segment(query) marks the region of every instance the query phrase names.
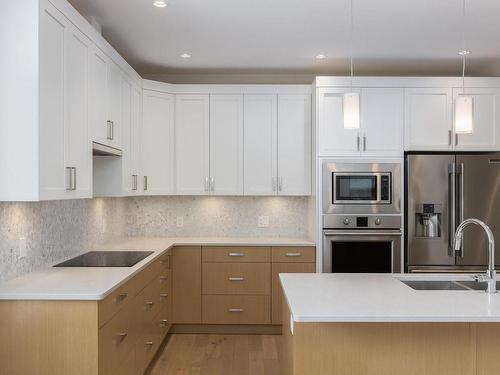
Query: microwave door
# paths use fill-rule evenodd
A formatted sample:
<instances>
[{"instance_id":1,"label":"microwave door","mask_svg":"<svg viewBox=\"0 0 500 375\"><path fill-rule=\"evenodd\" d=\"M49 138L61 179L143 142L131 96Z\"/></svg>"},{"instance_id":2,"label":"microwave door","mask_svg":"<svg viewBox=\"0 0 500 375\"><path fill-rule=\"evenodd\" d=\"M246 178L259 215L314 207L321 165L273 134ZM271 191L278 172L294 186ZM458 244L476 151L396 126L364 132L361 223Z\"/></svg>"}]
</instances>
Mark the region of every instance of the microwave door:
<instances>
[{"instance_id":1,"label":"microwave door","mask_svg":"<svg viewBox=\"0 0 500 375\"><path fill-rule=\"evenodd\" d=\"M484 155L457 155L457 225L465 218L478 218L490 226L496 240L500 242L500 154L486 154ZM480 228L473 226L468 226L464 232L464 240L461 252L457 253L457 265L464 266L487 266L488 262L487 249L488 244L486 236ZM497 246L495 255L496 265L500 264L500 247Z\"/></svg>"},{"instance_id":2,"label":"microwave door","mask_svg":"<svg viewBox=\"0 0 500 375\"><path fill-rule=\"evenodd\" d=\"M430 265L449 266L455 265L455 258L448 248L451 243L450 232L454 232L454 222L449 219L454 217L455 207L453 203L453 176L450 172L450 167L455 165L455 155L408 155L407 160L407 220L407 242L408 266L426 266Z\"/></svg>"}]
</instances>

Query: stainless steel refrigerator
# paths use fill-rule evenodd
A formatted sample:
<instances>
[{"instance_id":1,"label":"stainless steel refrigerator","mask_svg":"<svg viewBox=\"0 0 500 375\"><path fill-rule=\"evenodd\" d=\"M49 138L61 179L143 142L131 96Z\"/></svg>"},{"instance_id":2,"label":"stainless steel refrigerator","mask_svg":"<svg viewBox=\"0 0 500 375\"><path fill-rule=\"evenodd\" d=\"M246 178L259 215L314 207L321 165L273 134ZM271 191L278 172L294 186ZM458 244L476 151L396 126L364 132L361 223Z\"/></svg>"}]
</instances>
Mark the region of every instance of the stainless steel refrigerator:
<instances>
[{"instance_id":1,"label":"stainless steel refrigerator","mask_svg":"<svg viewBox=\"0 0 500 375\"><path fill-rule=\"evenodd\" d=\"M499 245L500 243L500 153L438 153L406 154L405 173L405 261L408 272L468 272L484 270L488 265L487 246L488 242L484 233L474 226L465 229L462 249L457 252L453 251L453 238L455 229L464 218L478 218L490 226ZM500 265L500 246L497 246L495 257L497 266Z\"/></svg>"}]
</instances>

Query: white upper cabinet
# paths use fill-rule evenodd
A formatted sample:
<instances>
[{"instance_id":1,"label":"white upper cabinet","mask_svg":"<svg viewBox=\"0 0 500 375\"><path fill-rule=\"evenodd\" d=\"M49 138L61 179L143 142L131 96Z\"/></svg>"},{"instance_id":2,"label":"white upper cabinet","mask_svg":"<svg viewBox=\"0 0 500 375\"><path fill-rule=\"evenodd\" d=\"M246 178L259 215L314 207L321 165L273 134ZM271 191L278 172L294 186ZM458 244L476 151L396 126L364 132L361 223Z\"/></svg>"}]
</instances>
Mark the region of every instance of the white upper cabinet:
<instances>
[{"instance_id":1,"label":"white upper cabinet","mask_svg":"<svg viewBox=\"0 0 500 375\"><path fill-rule=\"evenodd\" d=\"M107 67L108 82L107 85L107 113L108 113L106 125L107 134L106 139L106 144L116 148L122 148L121 141L122 123L121 125L122 117L122 82L123 78L119 67L109 60Z\"/></svg>"},{"instance_id":2,"label":"white upper cabinet","mask_svg":"<svg viewBox=\"0 0 500 375\"><path fill-rule=\"evenodd\" d=\"M131 150L132 146L132 120L133 114L132 91L133 93L132 83L126 80L122 80L122 110L121 119L122 129L121 136L123 152L122 158L122 190L125 195L130 195L133 193L132 188L133 181L132 174L132 154Z\"/></svg>"},{"instance_id":3,"label":"white upper cabinet","mask_svg":"<svg viewBox=\"0 0 500 375\"><path fill-rule=\"evenodd\" d=\"M211 194L218 195L243 195L243 95L210 95L210 165L209 188Z\"/></svg>"},{"instance_id":4,"label":"white upper cabinet","mask_svg":"<svg viewBox=\"0 0 500 375\"><path fill-rule=\"evenodd\" d=\"M142 145L141 149L142 157L142 181L139 181L138 189L141 190L143 195L164 195L173 194L174 190L174 114L175 100L173 95L147 90L143 90L143 111L142 138ZM138 177L134 177L133 185L134 184Z\"/></svg>"},{"instance_id":5,"label":"white upper cabinet","mask_svg":"<svg viewBox=\"0 0 500 375\"><path fill-rule=\"evenodd\" d=\"M454 144L456 150L463 151L495 151L500 150L500 115L500 89L494 88L465 88L466 95L473 97L473 134L459 134L455 135ZM462 88L454 88L453 94L454 101L463 92Z\"/></svg>"},{"instance_id":6,"label":"white upper cabinet","mask_svg":"<svg viewBox=\"0 0 500 375\"><path fill-rule=\"evenodd\" d=\"M90 41L57 10L49 2L43 2L40 15L40 159L40 200L53 199L88 198L92 193L90 174L91 168L91 150L88 138L88 65Z\"/></svg>"},{"instance_id":7,"label":"white upper cabinet","mask_svg":"<svg viewBox=\"0 0 500 375\"><path fill-rule=\"evenodd\" d=\"M360 145L362 156L380 156L382 157L403 156L404 100L404 90L397 88L363 88L361 95L361 145Z\"/></svg>"},{"instance_id":8,"label":"white upper cabinet","mask_svg":"<svg viewBox=\"0 0 500 375\"><path fill-rule=\"evenodd\" d=\"M96 47L93 47L90 58L90 90L91 94L89 99L90 113L90 124L92 141L104 144L107 144L110 130L110 125L108 122L108 104L107 84L108 70L108 60L105 54Z\"/></svg>"},{"instance_id":9,"label":"white upper cabinet","mask_svg":"<svg viewBox=\"0 0 500 375\"><path fill-rule=\"evenodd\" d=\"M453 128L452 104L453 100L452 95L452 90L448 88L407 88L405 91L405 150L426 150L443 151L452 150Z\"/></svg>"},{"instance_id":10,"label":"white upper cabinet","mask_svg":"<svg viewBox=\"0 0 500 375\"><path fill-rule=\"evenodd\" d=\"M126 180L126 191L131 195L141 194L141 190L139 188L139 180L143 178L141 154L142 144L143 104L143 93L141 88L136 86L132 86L131 109L131 123L129 136L130 140L130 144L129 149L130 157L128 176Z\"/></svg>"},{"instance_id":11,"label":"white upper cabinet","mask_svg":"<svg viewBox=\"0 0 500 375\"><path fill-rule=\"evenodd\" d=\"M311 95L278 95L278 195L309 195L311 191Z\"/></svg>"},{"instance_id":12,"label":"white upper cabinet","mask_svg":"<svg viewBox=\"0 0 500 375\"><path fill-rule=\"evenodd\" d=\"M245 195L273 195L277 193L277 95L244 95L244 191Z\"/></svg>"},{"instance_id":13,"label":"white upper cabinet","mask_svg":"<svg viewBox=\"0 0 500 375\"><path fill-rule=\"evenodd\" d=\"M360 89L334 88L320 88L317 93L318 107L317 105L318 115L317 119L318 123L318 134L319 156L335 157L350 156L360 156L360 131L357 129L344 129L343 122L343 95L348 92L354 91L359 93Z\"/></svg>"},{"instance_id":14,"label":"white upper cabinet","mask_svg":"<svg viewBox=\"0 0 500 375\"><path fill-rule=\"evenodd\" d=\"M176 156L175 169L176 193L182 195L200 195L209 194L209 95L199 94L184 94L180 95L176 95L175 116L175 144Z\"/></svg>"}]
</instances>

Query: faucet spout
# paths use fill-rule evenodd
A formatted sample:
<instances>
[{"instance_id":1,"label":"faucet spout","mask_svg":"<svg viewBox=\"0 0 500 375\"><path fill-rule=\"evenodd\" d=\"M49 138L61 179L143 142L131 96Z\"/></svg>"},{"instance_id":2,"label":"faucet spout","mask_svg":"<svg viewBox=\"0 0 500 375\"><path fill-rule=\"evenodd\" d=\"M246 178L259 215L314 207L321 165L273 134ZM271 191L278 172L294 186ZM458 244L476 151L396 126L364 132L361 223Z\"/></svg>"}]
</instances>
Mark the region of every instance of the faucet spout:
<instances>
[{"instance_id":1,"label":"faucet spout","mask_svg":"<svg viewBox=\"0 0 500 375\"><path fill-rule=\"evenodd\" d=\"M487 293L496 293L496 282L495 259L495 245L494 236L489 226L482 221L474 218L470 218L463 221L458 227L455 234L454 247L455 251L458 251L461 247L462 242L463 238L463 232L466 227L472 224L480 226L485 232L487 236L488 242L488 269L486 273L485 277L488 283Z\"/></svg>"}]
</instances>

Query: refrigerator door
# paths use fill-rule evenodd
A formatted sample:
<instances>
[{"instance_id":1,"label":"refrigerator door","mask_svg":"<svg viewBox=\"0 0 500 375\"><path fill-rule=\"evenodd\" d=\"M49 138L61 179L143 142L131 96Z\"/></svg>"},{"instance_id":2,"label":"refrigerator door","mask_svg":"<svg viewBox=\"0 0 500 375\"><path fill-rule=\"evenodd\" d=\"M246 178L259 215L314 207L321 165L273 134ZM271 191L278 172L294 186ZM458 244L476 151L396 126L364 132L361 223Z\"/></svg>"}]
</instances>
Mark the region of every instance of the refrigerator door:
<instances>
[{"instance_id":1,"label":"refrigerator door","mask_svg":"<svg viewBox=\"0 0 500 375\"><path fill-rule=\"evenodd\" d=\"M453 221L449 222L450 216L454 217L455 205L449 203L453 200L453 191L452 186L455 180L450 172L450 168L454 167L455 155L407 155L407 187L408 191L407 224L407 241L408 267L429 265L440 266L455 266L455 257L450 255L449 248L450 241L449 234Z\"/></svg>"},{"instance_id":2,"label":"refrigerator door","mask_svg":"<svg viewBox=\"0 0 500 375\"><path fill-rule=\"evenodd\" d=\"M500 242L500 153L477 155L457 155L457 225L465 218L478 218L490 226L496 240ZM487 249L488 245L487 238L481 228L474 226L470 226L465 229L463 247L461 253L457 255L457 265L464 266L480 265L486 267L488 263ZM500 265L500 249L497 245L495 257L496 265Z\"/></svg>"}]
</instances>

